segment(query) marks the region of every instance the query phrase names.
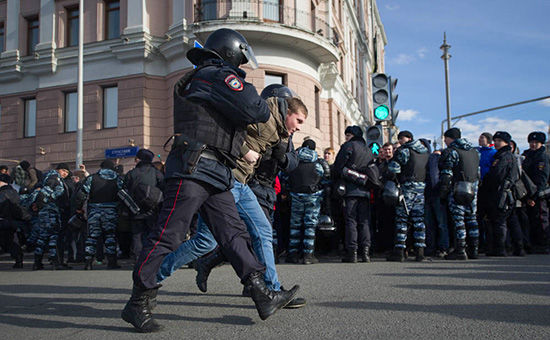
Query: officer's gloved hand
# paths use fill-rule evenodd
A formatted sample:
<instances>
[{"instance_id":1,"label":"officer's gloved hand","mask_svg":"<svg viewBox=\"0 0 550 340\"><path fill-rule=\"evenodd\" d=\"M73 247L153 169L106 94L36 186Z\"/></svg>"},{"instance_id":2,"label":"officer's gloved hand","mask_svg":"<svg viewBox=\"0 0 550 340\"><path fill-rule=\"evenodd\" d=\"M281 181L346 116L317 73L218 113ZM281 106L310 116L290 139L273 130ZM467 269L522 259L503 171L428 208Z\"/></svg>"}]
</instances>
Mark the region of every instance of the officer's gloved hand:
<instances>
[{"instance_id":1,"label":"officer's gloved hand","mask_svg":"<svg viewBox=\"0 0 550 340\"><path fill-rule=\"evenodd\" d=\"M271 157L276 160L283 168L287 161L287 157L286 154L288 147L288 142L283 142L281 141L271 149Z\"/></svg>"},{"instance_id":2,"label":"officer's gloved hand","mask_svg":"<svg viewBox=\"0 0 550 340\"><path fill-rule=\"evenodd\" d=\"M451 188L451 176L446 175L442 175L440 178L439 186L440 194L440 199L444 201L446 201L450 192Z\"/></svg>"}]
</instances>

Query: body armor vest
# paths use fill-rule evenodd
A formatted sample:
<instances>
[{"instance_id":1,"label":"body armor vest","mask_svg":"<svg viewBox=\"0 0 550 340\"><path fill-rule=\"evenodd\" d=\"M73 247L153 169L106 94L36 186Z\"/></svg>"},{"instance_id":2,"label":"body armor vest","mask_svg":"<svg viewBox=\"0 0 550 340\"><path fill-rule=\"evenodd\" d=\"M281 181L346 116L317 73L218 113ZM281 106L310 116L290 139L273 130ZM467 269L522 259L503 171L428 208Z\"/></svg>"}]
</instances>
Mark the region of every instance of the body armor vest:
<instances>
[{"instance_id":1,"label":"body armor vest","mask_svg":"<svg viewBox=\"0 0 550 340\"><path fill-rule=\"evenodd\" d=\"M174 95L174 133L181 134L191 139L207 145L209 149L216 150L234 161L240 156L240 152L246 136L246 127L236 127L222 114L216 111L206 102L198 102L187 99L183 94L184 90L192 79L199 68L182 79L181 84L177 84Z\"/></svg>"},{"instance_id":2,"label":"body armor vest","mask_svg":"<svg viewBox=\"0 0 550 340\"><path fill-rule=\"evenodd\" d=\"M479 178L478 172L479 164L479 155L477 151L473 148L469 150L455 149L459 155L459 163L453 170L453 178L456 184L459 181L476 182Z\"/></svg>"},{"instance_id":3,"label":"body armor vest","mask_svg":"<svg viewBox=\"0 0 550 340\"><path fill-rule=\"evenodd\" d=\"M399 183L403 183L411 181L414 182L424 182L426 177L426 167L428 162L429 154L427 153L420 153L416 151L409 148L410 153L410 157L408 163L401 167L401 172L398 176Z\"/></svg>"},{"instance_id":4,"label":"body armor vest","mask_svg":"<svg viewBox=\"0 0 550 340\"><path fill-rule=\"evenodd\" d=\"M348 160L345 165L347 167L353 170L363 173L365 172L372 158L367 151L366 146L362 143L358 142L354 142L353 152Z\"/></svg>"},{"instance_id":5,"label":"body armor vest","mask_svg":"<svg viewBox=\"0 0 550 340\"><path fill-rule=\"evenodd\" d=\"M317 162L309 162L311 163L300 162L297 168L291 173L289 177L290 183L290 187L292 192L301 193L313 193L319 191L320 189L319 183L321 179L321 177L316 170L316 166Z\"/></svg>"},{"instance_id":6,"label":"body armor vest","mask_svg":"<svg viewBox=\"0 0 550 340\"><path fill-rule=\"evenodd\" d=\"M117 195L118 189L117 182L116 178L111 180L107 180L103 178L98 174L91 175L93 177L89 195L89 203L109 203L117 201Z\"/></svg>"}]
</instances>

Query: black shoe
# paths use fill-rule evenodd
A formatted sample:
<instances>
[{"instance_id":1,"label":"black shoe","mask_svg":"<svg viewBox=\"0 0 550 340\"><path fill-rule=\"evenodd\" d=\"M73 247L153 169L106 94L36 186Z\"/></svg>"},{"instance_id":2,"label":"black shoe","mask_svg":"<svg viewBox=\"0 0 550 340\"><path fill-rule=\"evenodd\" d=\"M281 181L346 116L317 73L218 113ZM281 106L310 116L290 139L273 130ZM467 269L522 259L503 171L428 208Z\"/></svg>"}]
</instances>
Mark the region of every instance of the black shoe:
<instances>
[{"instance_id":1,"label":"black shoe","mask_svg":"<svg viewBox=\"0 0 550 340\"><path fill-rule=\"evenodd\" d=\"M486 253L486 256L493 257L506 257L507 255L506 250L503 248L496 248Z\"/></svg>"},{"instance_id":2,"label":"black shoe","mask_svg":"<svg viewBox=\"0 0 550 340\"><path fill-rule=\"evenodd\" d=\"M51 268L54 270L69 270L73 268L69 266L65 263L61 263L54 260L52 263L53 267Z\"/></svg>"},{"instance_id":3,"label":"black shoe","mask_svg":"<svg viewBox=\"0 0 550 340\"><path fill-rule=\"evenodd\" d=\"M85 262L84 270L93 270L93 258L89 258L91 259L86 259Z\"/></svg>"},{"instance_id":4,"label":"black shoe","mask_svg":"<svg viewBox=\"0 0 550 340\"><path fill-rule=\"evenodd\" d=\"M289 253L286 258L285 263L289 263L298 264L300 263L300 259L297 252L291 252L293 253Z\"/></svg>"},{"instance_id":5,"label":"black shoe","mask_svg":"<svg viewBox=\"0 0 550 340\"><path fill-rule=\"evenodd\" d=\"M150 302L153 298L156 302L156 295L158 291L158 287L153 289L144 289L134 286L132 292L132 296L121 313L121 318L135 327L138 332L144 333L148 333L160 331L162 328L152 317Z\"/></svg>"},{"instance_id":6,"label":"black shoe","mask_svg":"<svg viewBox=\"0 0 550 340\"><path fill-rule=\"evenodd\" d=\"M303 264L307 264L306 265L310 264L314 264L319 263L319 260L312 254L314 253L308 253L304 255Z\"/></svg>"},{"instance_id":7,"label":"black shoe","mask_svg":"<svg viewBox=\"0 0 550 340\"><path fill-rule=\"evenodd\" d=\"M120 269L121 267L121 266L117 264L117 259L116 255L108 255L107 258L108 260L107 269Z\"/></svg>"},{"instance_id":8,"label":"black shoe","mask_svg":"<svg viewBox=\"0 0 550 340\"><path fill-rule=\"evenodd\" d=\"M434 257L439 258L443 258L449 254L444 250L438 250L440 249L436 250Z\"/></svg>"},{"instance_id":9,"label":"black shoe","mask_svg":"<svg viewBox=\"0 0 550 340\"><path fill-rule=\"evenodd\" d=\"M15 263L12 268L16 269L20 269L23 268L23 263L22 261L19 261L15 262Z\"/></svg>"},{"instance_id":10,"label":"black shoe","mask_svg":"<svg viewBox=\"0 0 550 340\"><path fill-rule=\"evenodd\" d=\"M197 272L196 277L196 282L197 286L201 292L207 292L207 281L210 273L212 269L224 262L225 258L221 251L217 249L210 254L201 258L197 259L195 264L195 268Z\"/></svg>"},{"instance_id":11,"label":"black shoe","mask_svg":"<svg viewBox=\"0 0 550 340\"><path fill-rule=\"evenodd\" d=\"M369 251L370 250L368 246L364 247L363 247L359 257L359 262L369 263L370 262Z\"/></svg>"},{"instance_id":12,"label":"black shoe","mask_svg":"<svg viewBox=\"0 0 550 340\"><path fill-rule=\"evenodd\" d=\"M348 250L347 249L346 254L342 259L341 261L344 263L357 263L357 250Z\"/></svg>"},{"instance_id":13,"label":"black shoe","mask_svg":"<svg viewBox=\"0 0 550 340\"><path fill-rule=\"evenodd\" d=\"M418 247L416 250L416 254L415 261L418 262L422 262L426 260L426 257L424 255L424 248L422 247Z\"/></svg>"},{"instance_id":14,"label":"black shoe","mask_svg":"<svg viewBox=\"0 0 550 340\"><path fill-rule=\"evenodd\" d=\"M295 286L291 289L287 291L283 290L277 292L270 290L266 287L263 274L259 272L251 273L244 284L251 287L252 297L259 315L262 320L266 320L270 316L274 314L278 310L286 306L293 300L299 289L299 286Z\"/></svg>"},{"instance_id":15,"label":"black shoe","mask_svg":"<svg viewBox=\"0 0 550 340\"><path fill-rule=\"evenodd\" d=\"M520 257L526 256L526 252L525 251L522 243L520 242L513 244L513 250L512 254L515 256L522 256Z\"/></svg>"},{"instance_id":16,"label":"black shoe","mask_svg":"<svg viewBox=\"0 0 550 340\"><path fill-rule=\"evenodd\" d=\"M478 259L479 257L479 239L477 238L473 238L468 244L467 254L469 259Z\"/></svg>"},{"instance_id":17,"label":"black shoe","mask_svg":"<svg viewBox=\"0 0 550 340\"><path fill-rule=\"evenodd\" d=\"M33 271L37 270L41 270L45 268L44 267L42 263L42 255L35 255L34 262L32 269Z\"/></svg>"},{"instance_id":18,"label":"black shoe","mask_svg":"<svg viewBox=\"0 0 550 340\"><path fill-rule=\"evenodd\" d=\"M304 307L306 304L306 300L303 298L297 297L299 298L295 298L288 303L284 308L287 309L295 309Z\"/></svg>"},{"instance_id":19,"label":"black shoe","mask_svg":"<svg viewBox=\"0 0 550 340\"><path fill-rule=\"evenodd\" d=\"M242 296L245 297L252 297L251 287L246 285L243 286Z\"/></svg>"},{"instance_id":20,"label":"black shoe","mask_svg":"<svg viewBox=\"0 0 550 340\"><path fill-rule=\"evenodd\" d=\"M457 248L446 256L445 257L446 260L468 260L468 257L466 253L464 248Z\"/></svg>"},{"instance_id":21,"label":"black shoe","mask_svg":"<svg viewBox=\"0 0 550 340\"><path fill-rule=\"evenodd\" d=\"M403 262L405 259L404 252L404 248L399 248L395 247L392 252L386 259L391 262Z\"/></svg>"}]
</instances>

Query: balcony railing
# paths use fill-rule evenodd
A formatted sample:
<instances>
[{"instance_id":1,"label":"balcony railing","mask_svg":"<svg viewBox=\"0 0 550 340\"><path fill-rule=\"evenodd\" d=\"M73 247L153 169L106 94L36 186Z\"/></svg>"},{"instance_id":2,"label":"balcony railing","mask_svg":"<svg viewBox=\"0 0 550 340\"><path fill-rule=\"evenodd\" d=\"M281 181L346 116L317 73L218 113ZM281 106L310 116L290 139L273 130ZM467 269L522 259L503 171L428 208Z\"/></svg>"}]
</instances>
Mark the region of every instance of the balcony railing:
<instances>
[{"instance_id":1,"label":"balcony railing","mask_svg":"<svg viewBox=\"0 0 550 340\"><path fill-rule=\"evenodd\" d=\"M279 24L287 26L299 28L324 37L334 44L338 44L336 36L327 23L320 15L313 15L311 11L305 11L293 7L280 5L281 1L277 0L238 0L234 1L226 0L202 0L195 3L194 22L196 23L208 21L223 20L232 20L253 21Z\"/></svg>"}]
</instances>

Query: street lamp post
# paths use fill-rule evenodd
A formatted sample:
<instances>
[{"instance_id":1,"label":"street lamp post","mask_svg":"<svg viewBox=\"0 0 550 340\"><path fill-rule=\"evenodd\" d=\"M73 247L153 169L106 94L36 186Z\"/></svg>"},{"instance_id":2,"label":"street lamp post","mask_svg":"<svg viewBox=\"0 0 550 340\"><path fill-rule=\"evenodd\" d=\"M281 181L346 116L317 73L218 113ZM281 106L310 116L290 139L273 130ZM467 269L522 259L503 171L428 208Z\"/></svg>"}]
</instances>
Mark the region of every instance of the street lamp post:
<instances>
[{"instance_id":1,"label":"street lamp post","mask_svg":"<svg viewBox=\"0 0 550 340\"><path fill-rule=\"evenodd\" d=\"M82 163L83 165L83 120L83 47L84 33L83 35L84 27L84 0L79 0L79 32L78 55L78 69L77 92L77 128L76 159L76 168L77 170Z\"/></svg>"},{"instance_id":2,"label":"street lamp post","mask_svg":"<svg viewBox=\"0 0 550 340\"><path fill-rule=\"evenodd\" d=\"M445 74L445 78L446 98L446 102L447 124L447 128L450 129L451 127L451 119L450 98L449 77L448 62L451 56L448 52L451 46L447 44L446 39L446 34L444 31L444 39L443 43L440 47L444 54L440 57L444 60Z\"/></svg>"}]
</instances>

